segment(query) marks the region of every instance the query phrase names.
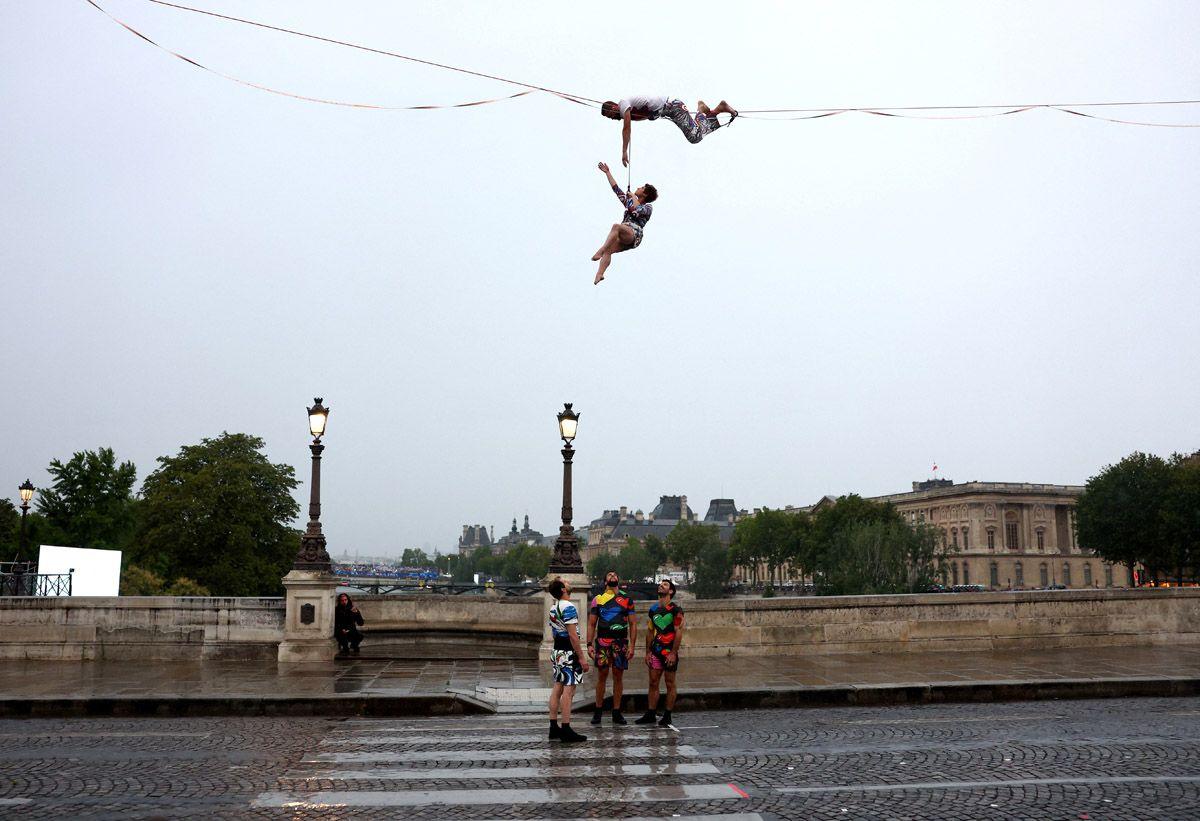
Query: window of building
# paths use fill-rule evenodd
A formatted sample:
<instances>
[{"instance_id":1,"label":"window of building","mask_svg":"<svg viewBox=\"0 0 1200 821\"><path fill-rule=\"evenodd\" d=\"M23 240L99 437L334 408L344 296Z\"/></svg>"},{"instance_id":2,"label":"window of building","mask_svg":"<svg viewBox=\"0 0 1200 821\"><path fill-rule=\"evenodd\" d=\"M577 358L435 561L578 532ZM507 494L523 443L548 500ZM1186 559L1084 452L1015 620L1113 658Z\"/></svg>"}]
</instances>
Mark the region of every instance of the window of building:
<instances>
[{"instance_id":1,"label":"window of building","mask_svg":"<svg viewBox=\"0 0 1200 821\"><path fill-rule=\"evenodd\" d=\"M967 562L963 560L962 565L962 579L964 585L968 585L972 582L970 582L969 566Z\"/></svg>"},{"instance_id":2,"label":"window of building","mask_svg":"<svg viewBox=\"0 0 1200 821\"><path fill-rule=\"evenodd\" d=\"M995 548L995 528L990 526L987 530L987 549L994 552Z\"/></svg>"},{"instance_id":3,"label":"window of building","mask_svg":"<svg viewBox=\"0 0 1200 821\"><path fill-rule=\"evenodd\" d=\"M951 528L952 547L957 550L959 546L958 537L958 532L957 528Z\"/></svg>"},{"instance_id":4,"label":"window of building","mask_svg":"<svg viewBox=\"0 0 1200 821\"><path fill-rule=\"evenodd\" d=\"M1018 526L1016 522L1006 522L1005 527L1005 545L1008 550L1018 550L1017 531Z\"/></svg>"},{"instance_id":5,"label":"window of building","mask_svg":"<svg viewBox=\"0 0 1200 821\"><path fill-rule=\"evenodd\" d=\"M1104 569L1105 583L1105 587L1111 587L1114 585L1113 574L1113 567L1110 565L1105 565Z\"/></svg>"},{"instance_id":6,"label":"window of building","mask_svg":"<svg viewBox=\"0 0 1200 821\"><path fill-rule=\"evenodd\" d=\"M958 565L956 562L952 562L951 564L952 578L952 582L956 587L959 583L959 576Z\"/></svg>"},{"instance_id":7,"label":"window of building","mask_svg":"<svg viewBox=\"0 0 1200 821\"><path fill-rule=\"evenodd\" d=\"M962 530L963 550L970 550L969 533L969 527L963 527Z\"/></svg>"},{"instance_id":8,"label":"window of building","mask_svg":"<svg viewBox=\"0 0 1200 821\"><path fill-rule=\"evenodd\" d=\"M1083 567L1083 583L1085 587L1091 587L1093 583L1092 569L1090 563L1085 563Z\"/></svg>"},{"instance_id":9,"label":"window of building","mask_svg":"<svg viewBox=\"0 0 1200 821\"><path fill-rule=\"evenodd\" d=\"M1039 565L1039 582L1041 587L1045 588L1049 586L1049 576L1048 565L1044 562Z\"/></svg>"},{"instance_id":10,"label":"window of building","mask_svg":"<svg viewBox=\"0 0 1200 821\"><path fill-rule=\"evenodd\" d=\"M1024 587L1023 566L1021 562L1016 562L1014 568L1014 581L1016 587Z\"/></svg>"},{"instance_id":11,"label":"window of building","mask_svg":"<svg viewBox=\"0 0 1200 821\"><path fill-rule=\"evenodd\" d=\"M1036 540L1038 552L1044 552L1045 548L1044 538L1045 534L1044 530L1039 528L1036 532Z\"/></svg>"},{"instance_id":12,"label":"window of building","mask_svg":"<svg viewBox=\"0 0 1200 821\"><path fill-rule=\"evenodd\" d=\"M998 588L999 586L998 566L996 562L990 562L990 586L993 588Z\"/></svg>"},{"instance_id":13,"label":"window of building","mask_svg":"<svg viewBox=\"0 0 1200 821\"><path fill-rule=\"evenodd\" d=\"M1070 587L1072 583L1071 580L1071 568L1069 563L1063 563L1062 582L1065 586Z\"/></svg>"}]
</instances>

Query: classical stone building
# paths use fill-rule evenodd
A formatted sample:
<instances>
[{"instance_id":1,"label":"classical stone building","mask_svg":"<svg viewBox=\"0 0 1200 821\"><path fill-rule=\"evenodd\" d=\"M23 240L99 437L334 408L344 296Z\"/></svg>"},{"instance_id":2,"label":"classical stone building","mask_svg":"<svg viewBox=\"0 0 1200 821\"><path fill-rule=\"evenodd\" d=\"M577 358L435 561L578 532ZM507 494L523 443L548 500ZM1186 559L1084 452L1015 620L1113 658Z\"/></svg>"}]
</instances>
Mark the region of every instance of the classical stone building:
<instances>
[{"instance_id":1,"label":"classical stone building","mask_svg":"<svg viewBox=\"0 0 1200 821\"><path fill-rule=\"evenodd\" d=\"M1098 588L1130 585L1131 581L1128 567L1107 563L1077 543L1074 518L1075 504L1084 487L1075 485L984 482L954 483L949 479L914 482L910 492L874 497L870 500L890 503L913 524L926 522L940 529L952 554L945 580L948 584L977 584L989 589L1029 589L1062 585L1068 588Z\"/></svg>"},{"instance_id":2,"label":"classical stone building","mask_svg":"<svg viewBox=\"0 0 1200 821\"><path fill-rule=\"evenodd\" d=\"M515 547L522 545L534 545L553 544L552 540L548 543L543 533L530 529L529 517L526 513L522 530L517 530L517 521L514 517L509 533L495 541L492 552L496 555L500 555Z\"/></svg>"},{"instance_id":3,"label":"classical stone building","mask_svg":"<svg viewBox=\"0 0 1200 821\"><path fill-rule=\"evenodd\" d=\"M616 554L627 544L630 536L643 543L647 536L654 535L664 540L681 521L716 526L722 542L727 545L732 537L735 522L747 512L737 510L733 499L712 499L704 518L698 517L688 504L687 495L675 496L665 495L660 497L658 505L646 516L640 509L631 513L627 507L605 511L588 525L587 545L581 547L581 555L585 564L592 558L602 553Z\"/></svg>"},{"instance_id":4,"label":"classical stone building","mask_svg":"<svg viewBox=\"0 0 1200 821\"><path fill-rule=\"evenodd\" d=\"M459 538L457 548L459 555L471 553L479 547L492 547L493 540L486 526L477 524L475 525L463 525L462 534Z\"/></svg>"}]
</instances>

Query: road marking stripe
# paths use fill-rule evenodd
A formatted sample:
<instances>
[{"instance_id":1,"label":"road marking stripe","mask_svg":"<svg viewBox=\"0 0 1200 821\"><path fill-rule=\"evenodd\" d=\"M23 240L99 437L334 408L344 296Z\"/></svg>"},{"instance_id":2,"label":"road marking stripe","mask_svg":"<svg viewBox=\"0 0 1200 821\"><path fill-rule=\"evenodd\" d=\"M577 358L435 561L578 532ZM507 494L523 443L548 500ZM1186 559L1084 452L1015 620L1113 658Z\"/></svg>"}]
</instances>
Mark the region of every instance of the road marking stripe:
<instances>
[{"instance_id":1,"label":"road marking stripe","mask_svg":"<svg viewBox=\"0 0 1200 821\"><path fill-rule=\"evenodd\" d=\"M476 736L357 736L342 738L327 738L322 740L321 744L350 744L373 745L388 744L392 745L446 743L505 744L510 743L548 741L547 734L542 732L534 734L523 734L505 735L492 738ZM589 737L602 741L615 741L621 735L638 736L638 743L644 743L655 740L672 744L676 743L674 738L658 733L652 734L647 731L632 730L616 734L599 734L589 731Z\"/></svg>"},{"instance_id":2,"label":"road marking stripe","mask_svg":"<svg viewBox=\"0 0 1200 821\"><path fill-rule=\"evenodd\" d=\"M499 790L338 791L318 791L309 793L275 792L263 793L251 803L255 807L319 808L330 807L380 807L405 806L558 803L623 803L639 801L675 801L733 799L740 800L744 797L728 784L603 787L540 788Z\"/></svg>"},{"instance_id":3,"label":"road marking stripe","mask_svg":"<svg viewBox=\"0 0 1200 821\"><path fill-rule=\"evenodd\" d=\"M90 738L208 738L213 734L206 732L67 732L62 733L48 732L46 733L0 733L0 739L16 738L31 740L45 740L57 738L69 738L73 739Z\"/></svg>"},{"instance_id":4,"label":"road marking stripe","mask_svg":"<svg viewBox=\"0 0 1200 821\"><path fill-rule=\"evenodd\" d=\"M1029 779L959 782L921 782L897 784L858 784L839 786L783 787L776 788L777 792L792 794L855 792L882 792L902 790L926 790L930 789L947 790L999 787L1052 785L1146 783L1200 783L1200 775L1194 776L1129 776Z\"/></svg>"},{"instance_id":5,"label":"road marking stripe","mask_svg":"<svg viewBox=\"0 0 1200 821\"><path fill-rule=\"evenodd\" d=\"M709 763L674 762L670 763L524 767L414 769L383 768L368 770L328 770L312 775L311 771L287 776L290 780L318 781L323 780L446 780L544 778L565 778L647 776L709 775L719 773L718 768Z\"/></svg>"},{"instance_id":6,"label":"road marking stripe","mask_svg":"<svg viewBox=\"0 0 1200 821\"><path fill-rule=\"evenodd\" d=\"M449 751L425 750L386 752L353 752L319 753L312 757L303 759L302 763L352 763L426 761L503 761L561 759L565 757L589 759L618 759L664 757L697 757L697 751L689 745L658 748L641 746L604 748L591 745L574 748L567 745L557 745L553 749L547 748L516 750L463 750Z\"/></svg>"},{"instance_id":7,"label":"road marking stripe","mask_svg":"<svg viewBox=\"0 0 1200 821\"><path fill-rule=\"evenodd\" d=\"M669 817L674 821L764 821L761 815L754 813L729 813L725 814L695 815L673 815ZM622 817L620 821L662 821L662 817L652 817L639 816L635 817ZM530 819L527 821L555 821L552 819ZM484 821L502 821L498 819L488 819Z\"/></svg>"}]
</instances>

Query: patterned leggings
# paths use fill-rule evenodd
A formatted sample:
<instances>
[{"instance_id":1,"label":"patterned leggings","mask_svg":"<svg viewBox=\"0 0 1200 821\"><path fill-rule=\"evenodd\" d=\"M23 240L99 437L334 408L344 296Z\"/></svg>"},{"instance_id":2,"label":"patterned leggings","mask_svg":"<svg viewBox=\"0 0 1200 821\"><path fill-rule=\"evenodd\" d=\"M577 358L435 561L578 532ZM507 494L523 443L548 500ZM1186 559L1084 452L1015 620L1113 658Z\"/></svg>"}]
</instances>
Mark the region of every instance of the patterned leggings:
<instances>
[{"instance_id":1,"label":"patterned leggings","mask_svg":"<svg viewBox=\"0 0 1200 821\"><path fill-rule=\"evenodd\" d=\"M694 119L683 102L674 99L663 109L662 116L676 124L690 143L694 144L698 143L708 134L720 127L715 117L711 117L700 114Z\"/></svg>"}]
</instances>

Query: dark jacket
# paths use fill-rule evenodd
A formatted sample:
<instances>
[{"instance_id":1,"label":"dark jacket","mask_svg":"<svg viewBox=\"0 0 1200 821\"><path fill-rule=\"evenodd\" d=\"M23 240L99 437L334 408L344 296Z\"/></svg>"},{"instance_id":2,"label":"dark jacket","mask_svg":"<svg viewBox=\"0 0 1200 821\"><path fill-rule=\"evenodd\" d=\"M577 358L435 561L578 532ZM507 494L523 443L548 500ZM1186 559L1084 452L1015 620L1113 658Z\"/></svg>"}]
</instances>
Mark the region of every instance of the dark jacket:
<instances>
[{"instance_id":1,"label":"dark jacket","mask_svg":"<svg viewBox=\"0 0 1200 821\"><path fill-rule=\"evenodd\" d=\"M356 632L356 626L360 626L364 624L363 616L359 613L353 612L354 604L350 599L345 606L339 605L335 605L335 633L340 634L343 630L347 630L351 632Z\"/></svg>"}]
</instances>

